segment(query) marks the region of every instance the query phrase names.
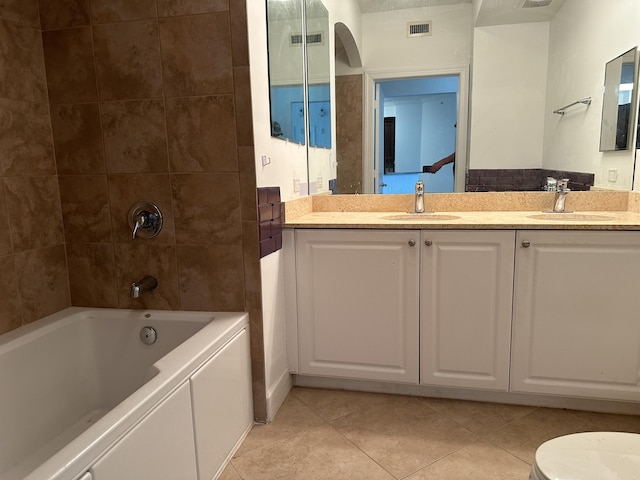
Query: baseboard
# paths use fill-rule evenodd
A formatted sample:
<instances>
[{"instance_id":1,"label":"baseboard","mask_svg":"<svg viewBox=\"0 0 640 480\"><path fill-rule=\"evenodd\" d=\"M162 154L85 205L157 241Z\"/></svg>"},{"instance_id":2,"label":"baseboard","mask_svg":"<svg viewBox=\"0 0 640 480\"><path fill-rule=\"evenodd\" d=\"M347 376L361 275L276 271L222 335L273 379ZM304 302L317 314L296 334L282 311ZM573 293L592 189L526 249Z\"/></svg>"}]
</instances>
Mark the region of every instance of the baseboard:
<instances>
[{"instance_id":1,"label":"baseboard","mask_svg":"<svg viewBox=\"0 0 640 480\"><path fill-rule=\"evenodd\" d=\"M293 375L293 382L294 386L396 394L453 399L487 402L580 410L610 413L638 415L638 402L619 401L537 394L531 394L473 389L379 382L375 381L347 379L331 377Z\"/></svg>"},{"instance_id":2,"label":"baseboard","mask_svg":"<svg viewBox=\"0 0 640 480\"><path fill-rule=\"evenodd\" d=\"M267 392L267 423L271 422L293 386L292 378L289 372L285 370L272 387Z\"/></svg>"}]
</instances>

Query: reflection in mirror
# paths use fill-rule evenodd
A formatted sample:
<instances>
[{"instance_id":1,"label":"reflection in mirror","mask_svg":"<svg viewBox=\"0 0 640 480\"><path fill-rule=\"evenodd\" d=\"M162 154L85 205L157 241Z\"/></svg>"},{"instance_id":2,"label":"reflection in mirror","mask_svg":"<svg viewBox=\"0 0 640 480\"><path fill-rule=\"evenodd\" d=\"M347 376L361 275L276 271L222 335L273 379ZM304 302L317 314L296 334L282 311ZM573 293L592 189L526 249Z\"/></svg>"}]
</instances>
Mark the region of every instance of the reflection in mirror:
<instances>
[{"instance_id":1,"label":"reflection in mirror","mask_svg":"<svg viewBox=\"0 0 640 480\"><path fill-rule=\"evenodd\" d=\"M271 123L271 136L291 141L301 144L305 144L304 72L303 13L302 0L267 0L267 19L270 97Z\"/></svg>"},{"instance_id":2,"label":"reflection in mirror","mask_svg":"<svg viewBox=\"0 0 640 480\"><path fill-rule=\"evenodd\" d=\"M379 170L382 174L380 193L407 193L413 191L418 180L422 180L427 192L454 192L454 154L456 147L456 129L458 109L458 76L432 76L427 77L376 82L379 93L379 101L384 119L383 131L380 135L382 143Z\"/></svg>"},{"instance_id":3,"label":"reflection in mirror","mask_svg":"<svg viewBox=\"0 0 640 480\"><path fill-rule=\"evenodd\" d=\"M636 92L635 83L638 69L636 47L606 63L600 144L600 151L629 150L634 128L634 109Z\"/></svg>"},{"instance_id":4,"label":"reflection in mirror","mask_svg":"<svg viewBox=\"0 0 640 480\"><path fill-rule=\"evenodd\" d=\"M309 121L309 147L331 148L331 106L330 101L331 97L330 80L330 58L328 37L329 29L328 12L320 0L305 0L305 13L307 33L306 51L307 55L307 86Z\"/></svg>"},{"instance_id":5,"label":"reflection in mirror","mask_svg":"<svg viewBox=\"0 0 640 480\"><path fill-rule=\"evenodd\" d=\"M601 153L599 147L602 105L601 89L605 62L640 42L640 3L636 0L618 0L614 3L607 0L553 0L548 7L522 8L522 0L479 1L473 0L413 0L390 2L375 0L340 0L341 7L345 3L357 4L357 19L350 18L328 1L331 18L343 22L352 29L363 56L361 68L350 66L336 48L336 149L338 193L373 193L378 183L370 172L375 164L372 143L367 137L376 127L371 120L369 80L380 73L437 70L454 66L466 66L473 72L472 85L460 89L460 95L470 94L468 122L460 113L457 135L469 140L469 148L457 148L459 154L468 154L464 164L456 159L456 191L542 190L546 176L570 177L572 189L597 189L630 190L633 184L635 149ZM406 24L417 21L432 21L432 36L407 38ZM592 97L592 105L573 108L564 117L553 114L555 109L584 97ZM353 131L359 122L363 124L360 136ZM356 94L361 91L365 96L356 104ZM628 141L634 144L635 130Z\"/></svg>"},{"instance_id":6,"label":"reflection in mirror","mask_svg":"<svg viewBox=\"0 0 640 480\"><path fill-rule=\"evenodd\" d=\"M332 135L332 122L335 121L331 103L331 63L328 12L321 0L305 0L305 12L307 31L307 73L306 77L309 120L309 147L307 151L309 193L326 193L333 189L334 180L336 176Z\"/></svg>"}]
</instances>

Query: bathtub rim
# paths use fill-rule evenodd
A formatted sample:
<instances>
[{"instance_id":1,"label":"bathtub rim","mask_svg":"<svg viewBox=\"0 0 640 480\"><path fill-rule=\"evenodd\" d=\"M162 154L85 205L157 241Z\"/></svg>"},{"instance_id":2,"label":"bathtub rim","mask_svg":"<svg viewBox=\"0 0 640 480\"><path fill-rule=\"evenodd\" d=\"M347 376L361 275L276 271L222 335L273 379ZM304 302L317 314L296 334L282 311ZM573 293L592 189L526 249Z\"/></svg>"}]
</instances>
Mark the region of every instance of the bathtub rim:
<instances>
[{"instance_id":1,"label":"bathtub rim","mask_svg":"<svg viewBox=\"0 0 640 480\"><path fill-rule=\"evenodd\" d=\"M90 316L101 316L131 314L141 318L148 313L161 318L168 315L176 318L181 315L193 318L207 316L212 318L201 329L158 360L152 365L159 370L156 375L110 410L87 429L24 477L24 480L65 480L81 478L99 458L147 416L166 398L186 382L193 373L243 330L249 330L249 321L247 312L173 311L166 310L69 307L60 311L0 336L0 352L17 347L56 329Z\"/></svg>"}]
</instances>

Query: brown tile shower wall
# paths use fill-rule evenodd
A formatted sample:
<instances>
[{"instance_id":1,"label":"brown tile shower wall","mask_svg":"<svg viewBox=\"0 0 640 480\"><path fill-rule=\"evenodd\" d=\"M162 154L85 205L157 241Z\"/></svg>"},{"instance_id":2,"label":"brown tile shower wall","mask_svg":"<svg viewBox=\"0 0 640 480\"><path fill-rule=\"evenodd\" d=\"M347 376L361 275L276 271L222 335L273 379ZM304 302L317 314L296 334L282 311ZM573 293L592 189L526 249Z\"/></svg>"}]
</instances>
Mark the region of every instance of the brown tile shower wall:
<instances>
[{"instance_id":1,"label":"brown tile shower wall","mask_svg":"<svg viewBox=\"0 0 640 480\"><path fill-rule=\"evenodd\" d=\"M49 0L45 2L36 0L14 0L0 4L0 33L9 53L0 53L0 120L4 126L0 144L0 332L69 306L122 307L197 310L245 310L250 313L255 415L258 420L266 417L260 269L245 0ZM132 239L127 222L128 207L140 200L154 201L164 213L164 227L159 236L151 240ZM157 290L134 301L129 296L129 285L147 273L159 279Z\"/></svg>"},{"instance_id":2,"label":"brown tile shower wall","mask_svg":"<svg viewBox=\"0 0 640 480\"><path fill-rule=\"evenodd\" d=\"M357 193L362 193L362 163L363 79L363 74L336 76L336 152L338 164L337 168L336 193L340 194Z\"/></svg>"},{"instance_id":3,"label":"brown tile shower wall","mask_svg":"<svg viewBox=\"0 0 640 480\"><path fill-rule=\"evenodd\" d=\"M0 52L0 187L0 334L70 306L67 268L65 254L62 215L49 116L45 71L37 0L0 2L0 35L3 47Z\"/></svg>"}]
</instances>

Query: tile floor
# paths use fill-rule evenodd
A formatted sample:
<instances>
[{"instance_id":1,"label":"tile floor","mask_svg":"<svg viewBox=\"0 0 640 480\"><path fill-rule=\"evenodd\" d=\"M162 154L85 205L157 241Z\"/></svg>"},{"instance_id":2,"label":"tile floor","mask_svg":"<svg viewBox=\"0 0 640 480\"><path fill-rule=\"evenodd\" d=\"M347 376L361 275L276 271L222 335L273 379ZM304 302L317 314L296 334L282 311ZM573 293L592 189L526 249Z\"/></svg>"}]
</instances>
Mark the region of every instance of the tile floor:
<instances>
[{"instance_id":1,"label":"tile floor","mask_svg":"<svg viewBox=\"0 0 640 480\"><path fill-rule=\"evenodd\" d=\"M419 480L527 480L536 447L548 439L569 433L598 430L640 432L640 416L605 414L569 410L356 392L305 388L293 388L271 425L254 426L219 480L305 479L390 480L396 479Z\"/></svg>"}]
</instances>

